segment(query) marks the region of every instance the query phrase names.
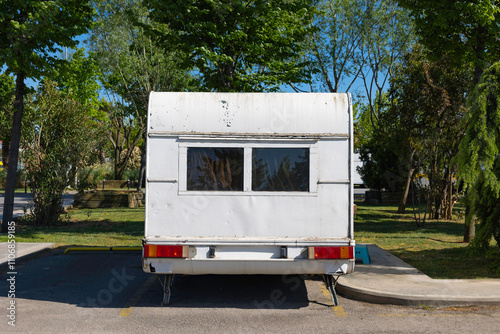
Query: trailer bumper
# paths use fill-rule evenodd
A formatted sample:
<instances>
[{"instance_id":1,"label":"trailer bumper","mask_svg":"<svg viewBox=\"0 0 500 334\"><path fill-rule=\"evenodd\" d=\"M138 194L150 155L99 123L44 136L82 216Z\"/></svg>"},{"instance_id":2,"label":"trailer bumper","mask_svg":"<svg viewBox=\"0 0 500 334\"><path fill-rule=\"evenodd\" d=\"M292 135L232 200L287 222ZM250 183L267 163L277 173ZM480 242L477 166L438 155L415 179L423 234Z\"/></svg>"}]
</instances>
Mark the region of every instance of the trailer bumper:
<instances>
[{"instance_id":1,"label":"trailer bumper","mask_svg":"<svg viewBox=\"0 0 500 334\"><path fill-rule=\"evenodd\" d=\"M145 272L160 274L184 274L193 275L216 274L233 274L237 275L246 274L252 275L265 274L273 275L292 274L321 274L338 275L351 273L354 269L354 260L289 260L283 259L267 260L224 260L210 259L204 260L143 258L143 268Z\"/></svg>"},{"instance_id":2,"label":"trailer bumper","mask_svg":"<svg viewBox=\"0 0 500 334\"><path fill-rule=\"evenodd\" d=\"M142 265L145 272L161 274L187 274L191 275L214 274L270 274L274 275L287 274L318 274L339 275L351 273L354 269L354 240L349 242L324 244L320 246L307 243L300 245L296 243L284 244L244 244L230 243L214 245L159 243L144 243Z\"/></svg>"}]
</instances>

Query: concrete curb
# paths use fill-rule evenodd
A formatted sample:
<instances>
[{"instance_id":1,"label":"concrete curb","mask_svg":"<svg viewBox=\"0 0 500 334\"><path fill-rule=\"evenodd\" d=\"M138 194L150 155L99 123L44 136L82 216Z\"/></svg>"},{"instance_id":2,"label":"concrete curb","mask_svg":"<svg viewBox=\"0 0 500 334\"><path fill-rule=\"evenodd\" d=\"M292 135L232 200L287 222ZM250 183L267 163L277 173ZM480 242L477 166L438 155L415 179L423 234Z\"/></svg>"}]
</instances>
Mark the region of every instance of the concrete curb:
<instances>
[{"instance_id":1,"label":"concrete curb","mask_svg":"<svg viewBox=\"0 0 500 334\"><path fill-rule=\"evenodd\" d=\"M473 296L431 295L399 294L395 293L358 288L338 283L337 286L337 292L343 297L360 301L378 304L387 304L407 306L430 306L434 307L451 306L496 306L500 305L500 296L494 296L489 297L485 296Z\"/></svg>"},{"instance_id":2,"label":"concrete curb","mask_svg":"<svg viewBox=\"0 0 500 334\"><path fill-rule=\"evenodd\" d=\"M411 306L445 306L500 305L500 279L433 279L429 277L390 253L374 245L368 244L369 251L372 261L371 265L356 265L355 272L339 279L336 289L341 296L361 301L380 304L389 304Z\"/></svg>"}]
</instances>

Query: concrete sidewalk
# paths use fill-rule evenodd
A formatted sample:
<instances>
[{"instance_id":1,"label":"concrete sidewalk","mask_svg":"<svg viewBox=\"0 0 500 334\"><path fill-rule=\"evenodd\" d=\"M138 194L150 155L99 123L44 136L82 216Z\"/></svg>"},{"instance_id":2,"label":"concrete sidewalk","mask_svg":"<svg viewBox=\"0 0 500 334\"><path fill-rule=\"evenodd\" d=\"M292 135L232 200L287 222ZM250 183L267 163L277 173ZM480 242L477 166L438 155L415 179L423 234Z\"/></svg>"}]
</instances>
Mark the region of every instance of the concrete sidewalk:
<instances>
[{"instance_id":1,"label":"concrete sidewalk","mask_svg":"<svg viewBox=\"0 0 500 334\"><path fill-rule=\"evenodd\" d=\"M0 273L10 271L8 267L9 254L12 254L11 259L13 258L15 262L15 267L23 261L27 260L36 256L46 251L49 251L56 247L54 243L29 243L15 242L15 253L9 253L9 244L6 242L2 242L0 245Z\"/></svg>"},{"instance_id":2,"label":"concrete sidewalk","mask_svg":"<svg viewBox=\"0 0 500 334\"><path fill-rule=\"evenodd\" d=\"M367 245L371 260L370 265L356 264L355 272L340 278L337 285L337 292L342 296L358 300L382 304L391 304L417 306L458 306L481 305L500 305L500 279L432 279L390 253L374 245Z\"/></svg>"}]
</instances>

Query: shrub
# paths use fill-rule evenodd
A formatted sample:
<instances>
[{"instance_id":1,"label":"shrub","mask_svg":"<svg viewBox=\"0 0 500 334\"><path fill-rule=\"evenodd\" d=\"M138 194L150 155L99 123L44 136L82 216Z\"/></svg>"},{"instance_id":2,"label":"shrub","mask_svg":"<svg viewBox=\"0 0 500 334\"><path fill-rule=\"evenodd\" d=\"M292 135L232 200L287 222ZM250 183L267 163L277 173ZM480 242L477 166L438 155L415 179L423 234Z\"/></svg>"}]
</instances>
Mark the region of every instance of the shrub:
<instances>
[{"instance_id":1,"label":"shrub","mask_svg":"<svg viewBox=\"0 0 500 334\"><path fill-rule=\"evenodd\" d=\"M78 176L78 185L77 190L81 193L89 189L96 189L99 182L105 179L107 180L114 179L114 172L113 167L111 163L107 163L105 164L101 164L90 166L80 169Z\"/></svg>"},{"instance_id":2,"label":"shrub","mask_svg":"<svg viewBox=\"0 0 500 334\"><path fill-rule=\"evenodd\" d=\"M62 201L62 193L69 184L69 173L72 167L82 165L85 160L87 154L96 143L99 129L97 125L88 114L88 109L79 103L58 91L55 84L50 82L44 82L33 98L28 101L24 118L24 131L22 139L23 155L27 178L30 182L33 198L33 204L29 218L35 225L49 225L59 222L59 215L63 212Z\"/></svg>"}]
</instances>

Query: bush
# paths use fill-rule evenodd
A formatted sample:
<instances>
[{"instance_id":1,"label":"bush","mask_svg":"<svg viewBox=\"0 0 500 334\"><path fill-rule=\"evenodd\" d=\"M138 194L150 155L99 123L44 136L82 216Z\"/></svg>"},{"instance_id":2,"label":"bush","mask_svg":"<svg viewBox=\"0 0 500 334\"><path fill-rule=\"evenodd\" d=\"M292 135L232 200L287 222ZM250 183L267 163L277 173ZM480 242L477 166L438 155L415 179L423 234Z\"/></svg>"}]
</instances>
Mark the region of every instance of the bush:
<instances>
[{"instance_id":1,"label":"bush","mask_svg":"<svg viewBox=\"0 0 500 334\"><path fill-rule=\"evenodd\" d=\"M99 128L88 114L88 109L79 103L58 91L54 83L44 82L32 99L28 101L25 111L22 142L23 152L23 160L33 196L33 205L29 218L35 225L51 225L59 222L60 214L64 211L62 205L62 195L65 189L69 184L69 173L72 167L82 165L86 157L86 152L91 152L99 137Z\"/></svg>"},{"instance_id":2,"label":"bush","mask_svg":"<svg viewBox=\"0 0 500 334\"><path fill-rule=\"evenodd\" d=\"M131 170L126 170L123 175L123 180L129 180L138 182L139 174L140 170L138 169L129 169Z\"/></svg>"},{"instance_id":3,"label":"bush","mask_svg":"<svg viewBox=\"0 0 500 334\"><path fill-rule=\"evenodd\" d=\"M125 168L128 170L133 170L138 169L140 168L141 160L141 156L142 152L140 148L136 146L133 150L131 155L127 163ZM123 161L129 149L125 149L121 154L120 158L122 162ZM125 176L124 177L126 180Z\"/></svg>"},{"instance_id":4,"label":"bush","mask_svg":"<svg viewBox=\"0 0 500 334\"><path fill-rule=\"evenodd\" d=\"M23 188L25 185L26 179L26 175L24 169L18 170L16 176L16 183L15 187L18 188ZM0 188L5 189L6 182L7 176L7 169L5 168L0 168Z\"/></svg>"},{"instance_id":5,"label":"bush","mask_svg":"<svg viewBox=\"0 0 500 334\"><path fill-rule=\"evenodd\" d=\"M105 179L109 180L114 178L114 172L113 167L111 163L107 163L86 167L81 169L78 174L78 186L77 188L80 193L82 193L86 190L91 189L96 189L99 182Z\"/></svg>"}]
</instances>

